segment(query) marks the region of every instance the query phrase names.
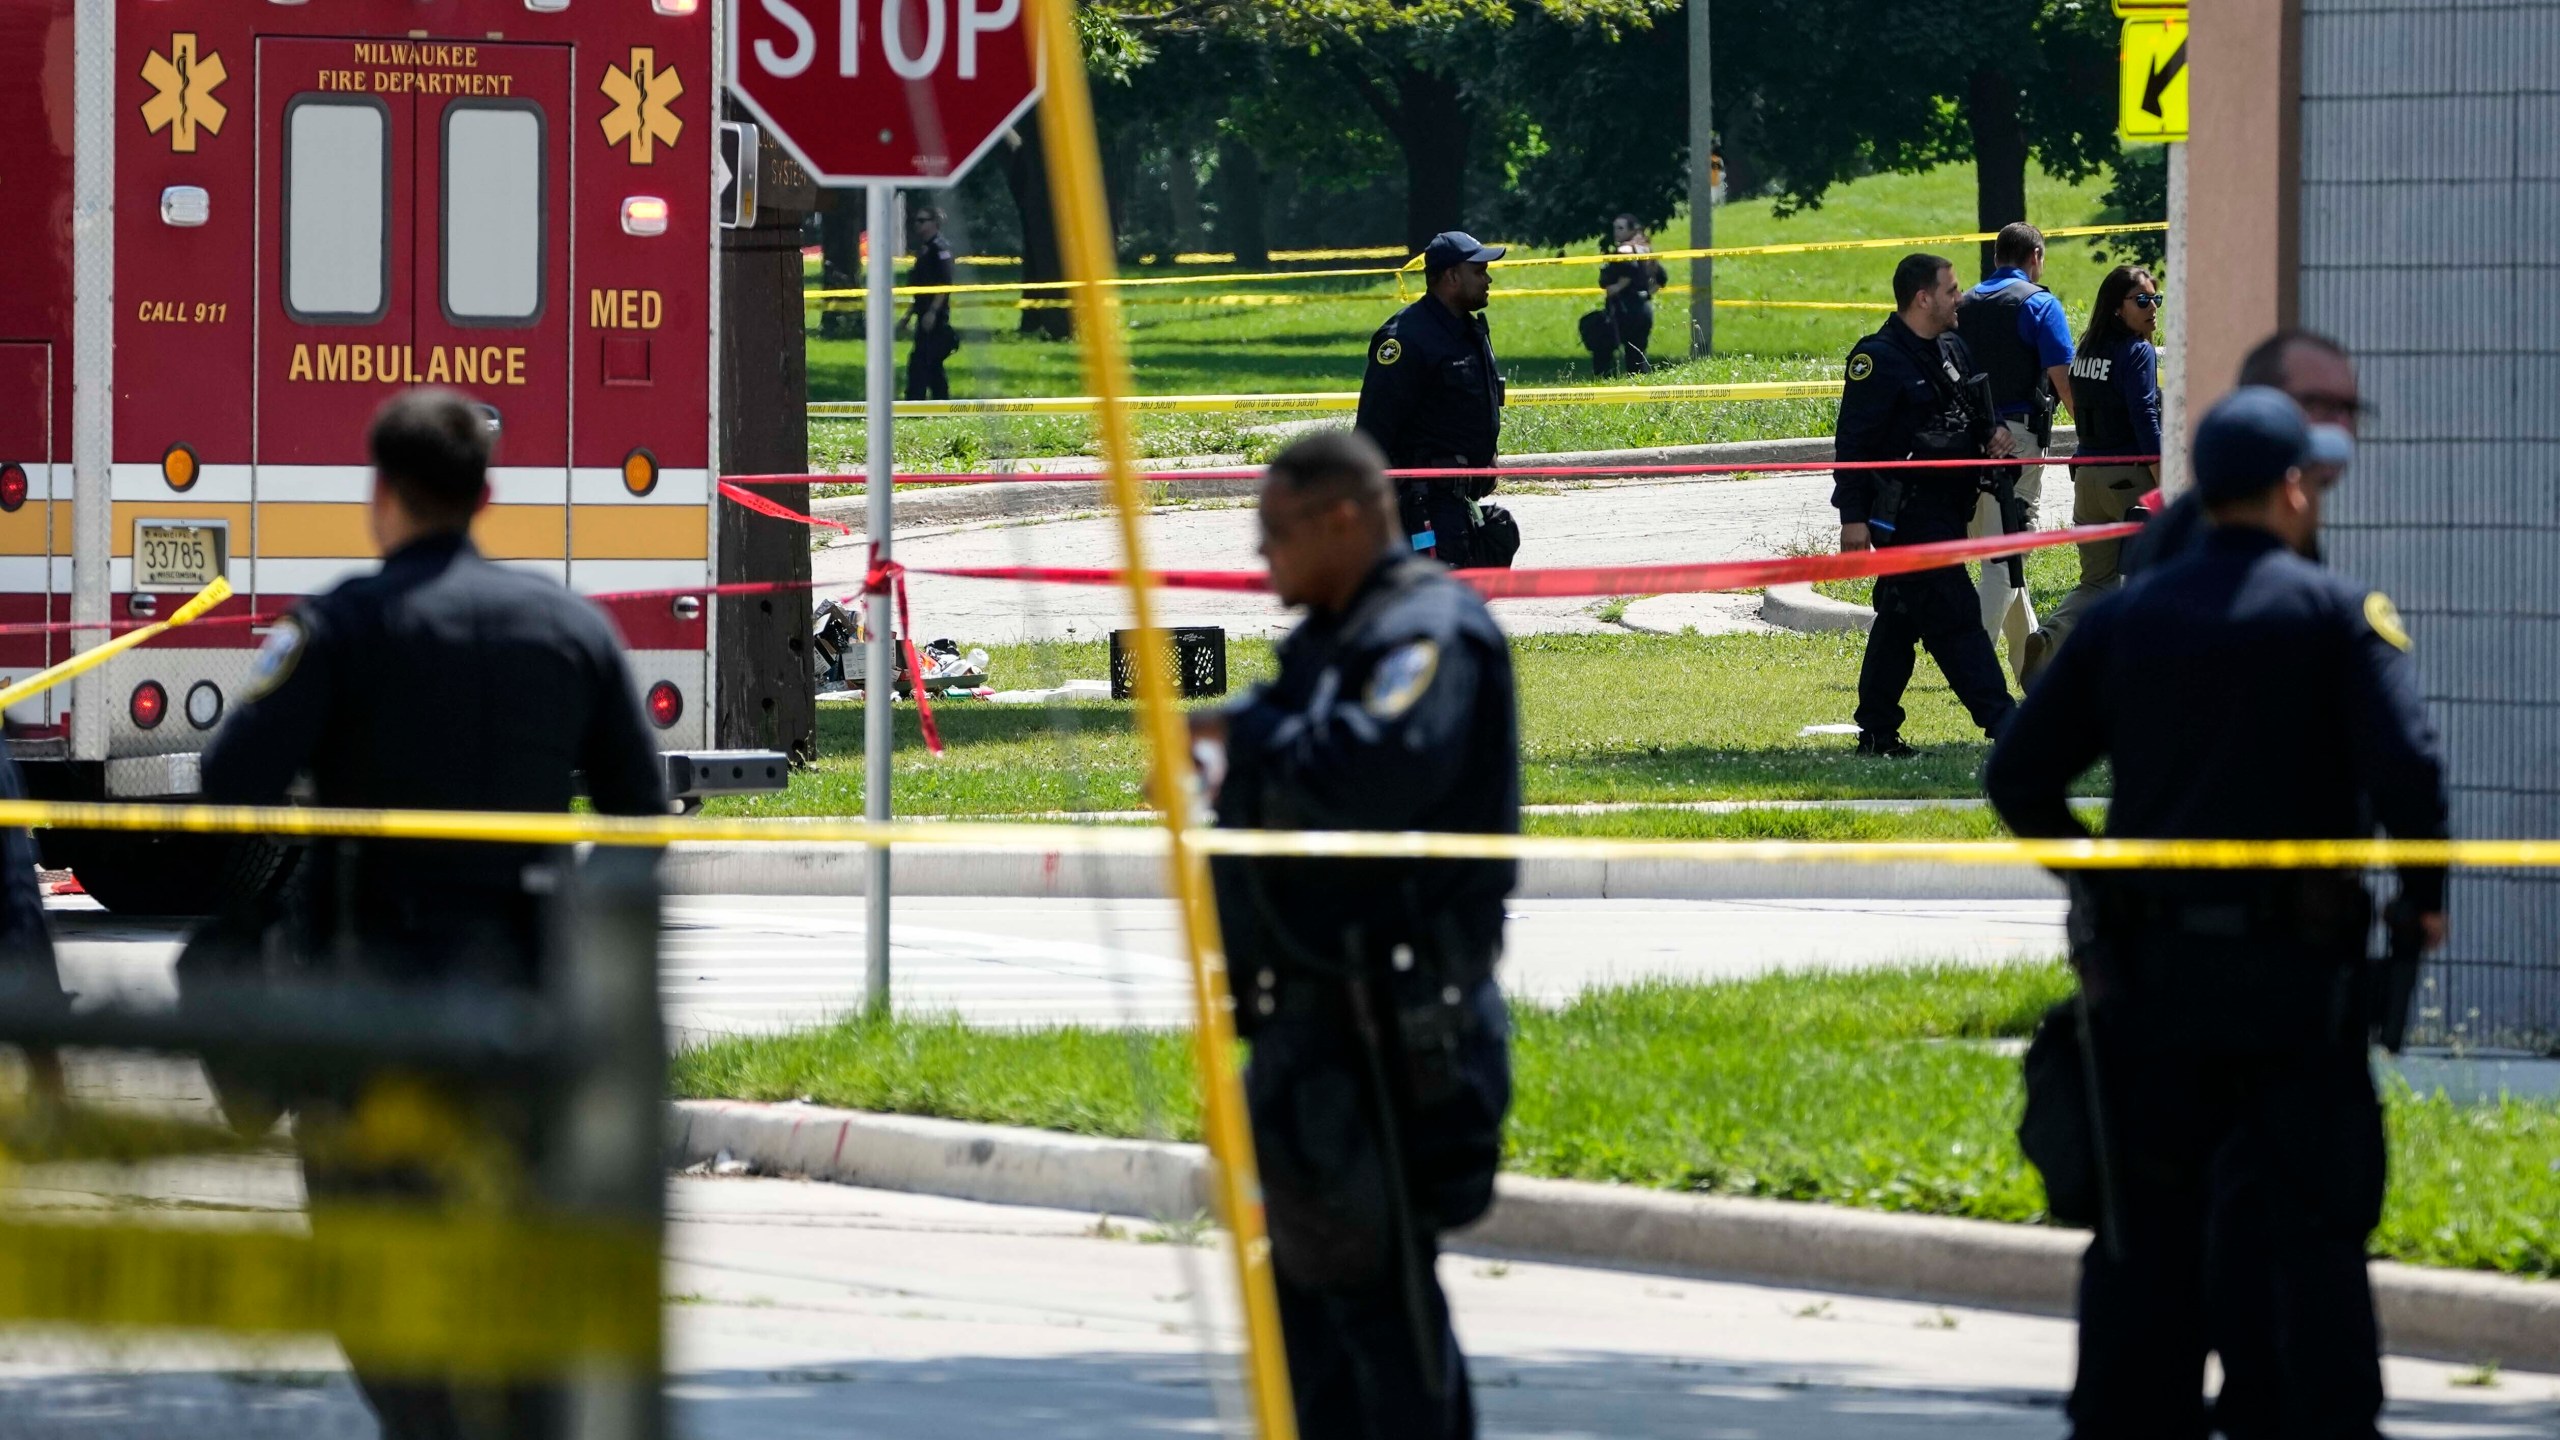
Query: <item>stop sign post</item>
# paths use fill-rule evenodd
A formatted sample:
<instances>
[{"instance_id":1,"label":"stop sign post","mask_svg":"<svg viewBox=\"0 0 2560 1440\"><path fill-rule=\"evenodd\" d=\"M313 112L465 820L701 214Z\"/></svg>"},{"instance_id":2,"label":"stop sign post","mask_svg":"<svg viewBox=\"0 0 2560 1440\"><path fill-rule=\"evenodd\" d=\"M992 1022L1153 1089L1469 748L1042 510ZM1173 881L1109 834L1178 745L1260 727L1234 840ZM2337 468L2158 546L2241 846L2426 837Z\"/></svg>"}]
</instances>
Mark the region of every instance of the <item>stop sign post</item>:
<instances>
[{"instance_id":1,"label":"stop sign post","mask_svg":"<svg viewBox=\"0 0 2560 1440\"><path fill-rule=\"evenodd\" d=\"M1040 96L1040 77L1025 28L1025 0L732 0L727 6L727 79L731 91L821 186L867 188L866 419L867 539L877 560L889 558L892 532L893 202L896 188L953 186ZM866 597L866 819L889 820L894 688L891 611L885 585ZM890 850L879 844L870 851L866 893L866 1011L881 1016L889 1011ZM925 676L910 679L921 695Z\"/></svg>"}]
</instances>

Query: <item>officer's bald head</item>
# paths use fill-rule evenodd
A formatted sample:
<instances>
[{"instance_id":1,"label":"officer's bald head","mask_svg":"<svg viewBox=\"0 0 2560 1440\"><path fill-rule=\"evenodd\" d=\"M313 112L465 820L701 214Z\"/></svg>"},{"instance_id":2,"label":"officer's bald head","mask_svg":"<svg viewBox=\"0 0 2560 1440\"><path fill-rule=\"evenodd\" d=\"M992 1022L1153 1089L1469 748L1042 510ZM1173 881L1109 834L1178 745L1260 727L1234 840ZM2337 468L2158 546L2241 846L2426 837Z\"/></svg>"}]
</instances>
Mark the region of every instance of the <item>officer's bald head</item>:
<instances>
[{"instance_id":1,"label":"officer's bald head","mask_svg":"<svg viewBox=\"0 0 2560 1440\"><path fill-rule=\"evenodd\" d=\"M1268 479L1292 495L1328 503L1340 499L1387 509L1392 492L1386 477L1384 455L1366 435L1354 429L1332 429L1309 434L1286 447L1268 466Z\"/></svg>"},{"instance_id":2,"label":"officer's bald head","mask_svg":"<svg viewBox=\"0 0 2560 1440\"><path fill-rule=\"evenodd\" d=\"M1393 551L1402 537L1383 457L1376 444L1357 431L1345 429L1316 432L1290 444L1269 465L1261 493L1261 551L1270 566L1273 589L1284 603L1328 610L1347 600L1383 554Z\"/></svg>"}]
</instances>

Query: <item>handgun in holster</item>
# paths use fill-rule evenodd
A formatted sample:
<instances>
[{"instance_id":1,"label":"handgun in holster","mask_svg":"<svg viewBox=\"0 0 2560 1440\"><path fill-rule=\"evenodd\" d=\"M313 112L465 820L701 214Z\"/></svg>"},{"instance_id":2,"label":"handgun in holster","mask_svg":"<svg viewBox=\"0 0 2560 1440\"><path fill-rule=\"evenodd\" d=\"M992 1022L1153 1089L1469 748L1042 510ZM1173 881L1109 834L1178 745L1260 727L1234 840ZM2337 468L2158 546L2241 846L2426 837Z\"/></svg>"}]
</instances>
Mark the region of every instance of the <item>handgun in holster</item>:
<instances>
[{"instance_id":1,"label":"handgun in holster","mask_svg":"<svg viewBox=\"0 0 2560 1440\"><path fill-rule=\"evenodd\" d=\"M2368 962L2370 1040L2395 1056L2404 1049L2426 944L2426 934L2418 911L2404 896L2393 900L2384 910L2385 950L2381 958Z\"/></svg>"}]
</instances>

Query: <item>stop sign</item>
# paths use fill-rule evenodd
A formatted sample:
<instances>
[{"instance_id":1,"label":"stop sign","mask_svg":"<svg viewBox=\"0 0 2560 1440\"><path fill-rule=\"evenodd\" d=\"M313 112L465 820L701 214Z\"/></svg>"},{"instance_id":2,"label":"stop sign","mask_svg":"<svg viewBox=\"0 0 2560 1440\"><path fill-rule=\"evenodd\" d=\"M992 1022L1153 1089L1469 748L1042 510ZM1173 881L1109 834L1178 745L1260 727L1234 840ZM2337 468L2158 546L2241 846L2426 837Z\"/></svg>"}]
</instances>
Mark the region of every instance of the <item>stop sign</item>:
<instances>
[{"instance_id":1,"label":"stop sign","mask_svg":"<svg viewBox=\"0 0 2560 1440\"><path fill-rule=\"evenodd\" d=\"M1026 0L729 0L727 52L729 87L821 185L880 183L944 185L955 183L1037 98L1041 88L1025 36Z\"/></svg>"}]
</instances>

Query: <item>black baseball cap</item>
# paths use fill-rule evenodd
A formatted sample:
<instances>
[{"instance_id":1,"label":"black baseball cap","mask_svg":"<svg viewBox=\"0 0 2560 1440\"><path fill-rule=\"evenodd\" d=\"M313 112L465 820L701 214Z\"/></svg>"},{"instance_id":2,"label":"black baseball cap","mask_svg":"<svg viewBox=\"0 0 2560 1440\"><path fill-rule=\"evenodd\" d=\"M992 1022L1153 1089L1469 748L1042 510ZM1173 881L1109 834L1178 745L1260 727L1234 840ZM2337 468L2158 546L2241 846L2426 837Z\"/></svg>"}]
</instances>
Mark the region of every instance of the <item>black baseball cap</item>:
<instances>
[{"instance_id":1,"label":"black baseball cap","mask_svg":"<svg viewBox=\"0 0 2560 1440\"><path fill-rule=\"evenodd\" d=\"M1437 234L1428 243L1422 252L1426 274L1434 275L1452 266L1465 263L1491 262L1507 254L1507 246L1485 245L1464 232L1450 231Z\"/></svg>"},{"instance_id":2,"label":"black baseball cap","mask_svg":"<svg viewBox=\"0 0 2560 1440\"><path fill-rule=\"evenodd\" d=\"M2216 404L2201 421L2196 434L2191 463L2196 487L2207 503L2246 499L2280 484L2289 470L2314 464L2345 465L2352 457L2352 445L2344 432L2333 427L2311 425L2295 401L2279 389L2265 386L2243 386Z\"/></svg>"}]
</instances>

